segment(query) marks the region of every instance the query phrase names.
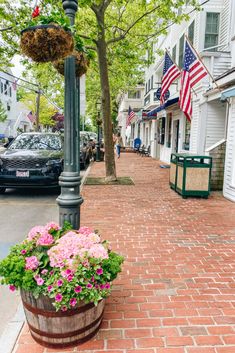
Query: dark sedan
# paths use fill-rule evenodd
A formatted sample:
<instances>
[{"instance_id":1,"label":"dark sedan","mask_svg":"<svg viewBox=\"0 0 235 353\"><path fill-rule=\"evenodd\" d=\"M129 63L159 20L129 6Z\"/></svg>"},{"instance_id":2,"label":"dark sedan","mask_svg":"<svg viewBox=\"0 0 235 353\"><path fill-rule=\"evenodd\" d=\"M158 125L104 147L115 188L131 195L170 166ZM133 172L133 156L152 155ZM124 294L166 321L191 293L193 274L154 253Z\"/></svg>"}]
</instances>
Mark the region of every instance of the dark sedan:
<instances>
[{"instance_id":1,"label":"dark sedan","mask_svg":"<svg viewBox=\"0 0 235 353\"><path fill-rule=\"evenodd\" d=\"M60 135L52 133L37 133L23 133L16 138L5 151L0 153L0 193L4 193L6 188L35 187L58 187L58 179L63 169L63 148L62 139Z\"/></svg>"}]
</instances>

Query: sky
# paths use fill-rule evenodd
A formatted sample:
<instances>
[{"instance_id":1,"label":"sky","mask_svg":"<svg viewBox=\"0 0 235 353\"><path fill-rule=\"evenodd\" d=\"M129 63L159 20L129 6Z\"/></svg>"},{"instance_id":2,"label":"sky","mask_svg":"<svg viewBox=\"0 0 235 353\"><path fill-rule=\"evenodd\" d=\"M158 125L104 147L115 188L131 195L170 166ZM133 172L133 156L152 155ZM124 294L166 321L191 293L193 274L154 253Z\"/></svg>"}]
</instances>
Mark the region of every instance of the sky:
<instances>
[{"instance_id":1,"label":"sky","mask_svg":"<svg viewBox=\"0 0 235 353\"><path fill-rule=\"evenodd\" d=\"M22 75L23 69L24 69L22 65L20 63L20 57L19 55L15 55L15 56L12 61L12 62L14 65L15 66L11 68L11 70L13 74L14 75L18 77L21 77Z\"/></svg>"}]
</instances>

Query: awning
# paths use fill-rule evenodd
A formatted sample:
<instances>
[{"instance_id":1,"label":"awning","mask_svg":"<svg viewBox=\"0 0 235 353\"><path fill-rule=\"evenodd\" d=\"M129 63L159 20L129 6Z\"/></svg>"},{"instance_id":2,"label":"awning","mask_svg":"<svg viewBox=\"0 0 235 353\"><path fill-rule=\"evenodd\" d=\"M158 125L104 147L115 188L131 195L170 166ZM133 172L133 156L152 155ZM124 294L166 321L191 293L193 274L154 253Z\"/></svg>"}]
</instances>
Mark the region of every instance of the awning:
<instances>
[{"instance_id":1,"label":"awning","mask_svg":"<svg viewBox=\"0 0 235 353\"><path fill-rule=\"evenodd\" d=\"M234 86L230 88L223 91L222 91L220 100L222 101L226 100L226 99L231 97L235 97L235 86Z\"/></svg>"},{"instance_id":2,"label":"awning","mask_svg":"<svg viewBox=\"0 0 235 353\"><path fill-rule=\"evenodd\" d=\"M176 97L176 98L171 99L167 101L162 105L156 108L155 108L148 113L147 116L150 117L157 114L159 112L164 109L165 109L170 106L178 102L179 98L180 97Z\"/></svg>"}]
</instances>

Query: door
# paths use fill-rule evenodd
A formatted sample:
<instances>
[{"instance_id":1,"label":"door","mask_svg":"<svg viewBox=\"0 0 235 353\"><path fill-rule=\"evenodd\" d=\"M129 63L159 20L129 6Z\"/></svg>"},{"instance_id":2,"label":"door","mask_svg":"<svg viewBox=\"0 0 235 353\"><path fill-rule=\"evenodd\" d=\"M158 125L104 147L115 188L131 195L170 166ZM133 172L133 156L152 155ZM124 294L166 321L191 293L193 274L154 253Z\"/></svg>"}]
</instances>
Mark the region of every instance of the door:
<instances>
[{"instance_id":1,"label":"door","mask_svg":"<svg viewBox=\"0 0 235 353\"><path fill-rule=\"evenodd\" d=\"M173 135L172 140L173 138L172 143L172 152L174 153L178 153L179 143L179 120L174 120L173 123Z\"/></svg>"}]
</instances>

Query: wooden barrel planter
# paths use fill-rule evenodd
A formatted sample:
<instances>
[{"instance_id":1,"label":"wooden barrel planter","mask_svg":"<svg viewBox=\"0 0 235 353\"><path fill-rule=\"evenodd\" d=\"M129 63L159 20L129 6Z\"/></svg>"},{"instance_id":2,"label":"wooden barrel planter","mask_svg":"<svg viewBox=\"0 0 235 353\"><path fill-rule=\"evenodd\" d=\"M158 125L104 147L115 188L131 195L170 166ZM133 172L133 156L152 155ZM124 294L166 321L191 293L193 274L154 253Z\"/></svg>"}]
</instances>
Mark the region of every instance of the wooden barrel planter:
<instances>
[{"instance_id":1,"label":"wooden barrel planter","mask_svg":"<svg viewBox=\"0 0 235 353\"><path fill-rule=\"evenodd\" d=\"M64 348L74 346L82 343L88 340L96 334L102 321L105 302L104 299L100 301L96 307L93 302L88 304L82 303L72 309L65 311L56 311L52 304L52 300L45 296L40 296L36 300L33 296L31 292L21 290L21 296L28 325L32 336L36 342L43 346L50 348Z\"/></svg>"},{"instance_id":2,"label":"wooden barrel planter","mask_svg":"<svg viewBox=\"0 0 235 353\"><path fill-rule=\"evenodd\" d=\"M72 53L74 46L74 42L72 34L69 30L68 32L58 25L54 24L49 24L47 25L41 25L29 27L21 31L21 35L20 46L23 54L24 54L36 62L48 62L64 58Z\"/></svg>"}]
</instances>

